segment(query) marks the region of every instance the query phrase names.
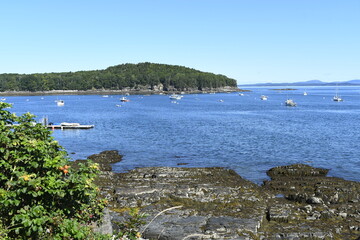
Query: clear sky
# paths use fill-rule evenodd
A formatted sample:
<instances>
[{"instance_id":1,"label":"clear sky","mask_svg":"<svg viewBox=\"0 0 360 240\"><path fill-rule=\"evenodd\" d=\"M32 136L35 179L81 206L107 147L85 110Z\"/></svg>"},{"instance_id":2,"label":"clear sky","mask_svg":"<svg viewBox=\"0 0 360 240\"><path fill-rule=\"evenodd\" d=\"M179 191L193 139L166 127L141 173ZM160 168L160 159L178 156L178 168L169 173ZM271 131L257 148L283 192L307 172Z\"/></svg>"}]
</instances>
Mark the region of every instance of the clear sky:
<instances>
[{"instance_id":1,"label":"clear sky","mask_svg":"<svg viewBox=\"0 0 360 240\"><path fill-rule=\"evenodd\" d=\"M0 2L0 73L30 73L61 72L102 69L119 64L128 63L151 62L185 66L203 71L226 75L237 80L239 84L270 82L293 82L317 79L328 82L360 79L360 0L30 0L4 1Z\"/></svg>"}]
</instances>

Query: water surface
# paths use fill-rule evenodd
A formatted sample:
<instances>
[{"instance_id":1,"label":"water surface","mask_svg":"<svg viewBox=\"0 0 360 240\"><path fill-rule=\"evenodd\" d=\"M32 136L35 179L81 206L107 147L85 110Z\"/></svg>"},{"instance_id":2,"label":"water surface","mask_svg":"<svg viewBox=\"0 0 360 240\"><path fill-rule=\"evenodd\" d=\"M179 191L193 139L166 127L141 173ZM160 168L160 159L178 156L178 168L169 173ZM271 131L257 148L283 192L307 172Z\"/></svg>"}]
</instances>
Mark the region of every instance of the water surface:
<instances>
[{"instance_id":1,"label":"water surface","mask_svg":"<svg viewBox=\"0 0 360 240\"><path fill-rule=\"evenodd\" d=\"M266 170L276 166L297 163L305 163L313 166L331 169L330 175L358 181L360 166L358 158L360 154L359 142L360 134L360 88L352 87L341 87L338 92L344 98L345 102L335 102L331 100L335 92L335 87L300 87L293 91L273 91L268 88L248 88L253 91L242 96L236 93L186 95L174 104L166 95L139 96L133 95L127 97L132 101L125 103L120 102L121 95L111 95L107 98L97 95L32 96L7 97L6 102L14 103L13 112L19 114L29 111L39 117L47 116L52 123L69 122L78 122L82 124L94 124L95 128L88 130L55 130L53 135L67 151L72 159L83 159L90 155L106 150L117 150L124 156L123 161L114 165L114 171L126 171L135 167L158 166L176 166L180 163L186 163L188 167L204 167L219 166L233 169L246 179L259 183L266 178ZM286 107L283 102L288 98L292 98L299 105L296 107ZM65 106L59 108L55 102L58 98L65 101ZM267 101L259 100L262 94L269 96ZM303 91L307 91L308 95L304 96Z\"/></svg>"}]
</instances>

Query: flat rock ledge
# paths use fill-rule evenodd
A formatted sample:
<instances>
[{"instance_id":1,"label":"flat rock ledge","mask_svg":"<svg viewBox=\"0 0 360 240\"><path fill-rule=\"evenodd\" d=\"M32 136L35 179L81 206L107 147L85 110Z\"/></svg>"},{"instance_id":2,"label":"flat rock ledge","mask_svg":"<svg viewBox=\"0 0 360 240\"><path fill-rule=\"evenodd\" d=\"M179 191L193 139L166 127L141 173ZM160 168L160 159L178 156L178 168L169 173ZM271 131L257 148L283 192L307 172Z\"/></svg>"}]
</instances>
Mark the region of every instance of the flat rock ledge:
<instances>
[{"instance_id":1,"label":"flat rock ledge","mask_svg":"<svg viewBox=\"0 0 360 240\"><path fill-rule=\"evenodd\" d=\"M131 207L140 208L142 213L146 214L146 223L141 230L143 237L147 239L175 240L180 239L360 239L360 183L326 176L328 170L301 164L282 166L271 169L267 172L271 179L260 186L244 179L232 170L221 168L190 168L156 167L138 168L125 173L112 173L110 164L106 165L106 161L111 164L122 159L116 151L107 151L90 157L94 162L101 161L103 171L97 182L105 196L109 201L109 212L105 221L109 226L102 231L109 232L118 228L115 223L125 221L128 217L126 210Z\"/></svg>"}]
</instances>

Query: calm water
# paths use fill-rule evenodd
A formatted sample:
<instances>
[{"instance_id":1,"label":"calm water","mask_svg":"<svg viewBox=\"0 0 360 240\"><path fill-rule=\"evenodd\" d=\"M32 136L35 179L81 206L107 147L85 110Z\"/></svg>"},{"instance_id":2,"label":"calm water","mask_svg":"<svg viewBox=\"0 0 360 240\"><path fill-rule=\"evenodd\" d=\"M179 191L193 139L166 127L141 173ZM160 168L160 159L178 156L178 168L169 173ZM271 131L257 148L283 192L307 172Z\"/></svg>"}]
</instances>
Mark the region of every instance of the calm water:
<instances>
[{"instance_id":1,"label":"calm water","mask_svg":"<svg viewBox=\"0 0 360 240\"><path fill-rule=\"evenodd\" d=\"M317 167L331 168L330 175L352 180L360 181L359 145L360 131L360 88L350 87L339 87L339 94L344 98L345 102L333 102L332 97L335 93L335 87L301 87L294 91L275 91L268 88L247 88L253 91L240 97L238 93L185 95L178 103L172 103L166 95L140 96L127 96L132 102L120 103L118 94L105 98L100 95L8 97L6 101L15 104L11 111L19 114L29 111L39 117L47 116L53 123L68 122L78 122L82 124L94 124L96 128L89 130L55 130L53 135L68 152L71 159L83 159L90 155L106 150L117 150L124 156L123 161L114 166L114 171L126 171L135 167L156 166L176 166L180 163L187 163L186 167L202 167L219 166L234 169L243 177L258 183L267 178L265 172L272 167L296 163L305 163ZM288 96L298 103L296 108L287 107L283 104ZM61 107L56 106L55 99L65 100L65 106ZM262 93L269 97L267 101L259 100ZM307 96L302 95L304 90L308 92Z\"/></svg>"}]
</instances>

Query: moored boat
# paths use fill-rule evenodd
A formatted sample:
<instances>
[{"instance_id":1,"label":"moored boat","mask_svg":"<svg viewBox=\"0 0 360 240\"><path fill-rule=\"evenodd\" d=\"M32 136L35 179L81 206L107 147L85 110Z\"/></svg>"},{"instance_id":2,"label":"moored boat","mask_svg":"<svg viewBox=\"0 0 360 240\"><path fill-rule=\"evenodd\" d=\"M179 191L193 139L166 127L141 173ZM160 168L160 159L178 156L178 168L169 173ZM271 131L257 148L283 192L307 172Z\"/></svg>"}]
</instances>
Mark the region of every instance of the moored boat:
<instances>
[{"instance_id":1,"label":"moored boat","mask_svg":"<svg viewBox=\"0 0 360 240\"><path fill-rule=\"evenodd\" d=\"M338 86L336 86L336 92L334 98L333 96L333 101L336 101L339 102L344 100L338 95Z\"/></svg>"},{"instance_id":2,"label":"moored boat","mask_svg":"<svg viewBox=\"0 0 360 240\"><path fill-rule=\"evenodd\" d=\"M129 102L130 100L125 97L123 97L119 100L122 102Z\"/></svg>"},{"instance_id":3,"label":"moored boat","mask_svg":"<svg viewBox=\"0 0 360 240\"><path fill-rule=\"evenodd\" d=\"M337 101L338 102L343 101L343 100L340 96L336 95L333 97L333 101Z\"/></svg>"},{"instance_id":4,"label":"moored boat","mask_svg":"<svg viewBox=\"0 0 360 240\"><path fill-rule=\"evenodd\" d=\"M295 107L297 104L291 99L287 99L285 102L285 104L286 106Z\"/></svg>"},{"instance_id":5,"label":"moored boat","mask_svg":"<svg viewBox=\"0 0 360 240\"><path fill-rule=\"evenodd\" d=\"M56 100L57 106L64 106L65 103L64 100Z\"/></svg>"},{"instance_id":6,"label":"moored boat","mask_svg":"<svg viewBox=\"0 0 360 240\"><path fill-rule=\"evenodd\" d=\"M175 94L173 94L169 96L170 99L175 100L181 100L183 96L181 95Z\"/></svg>"}]
</instances>

